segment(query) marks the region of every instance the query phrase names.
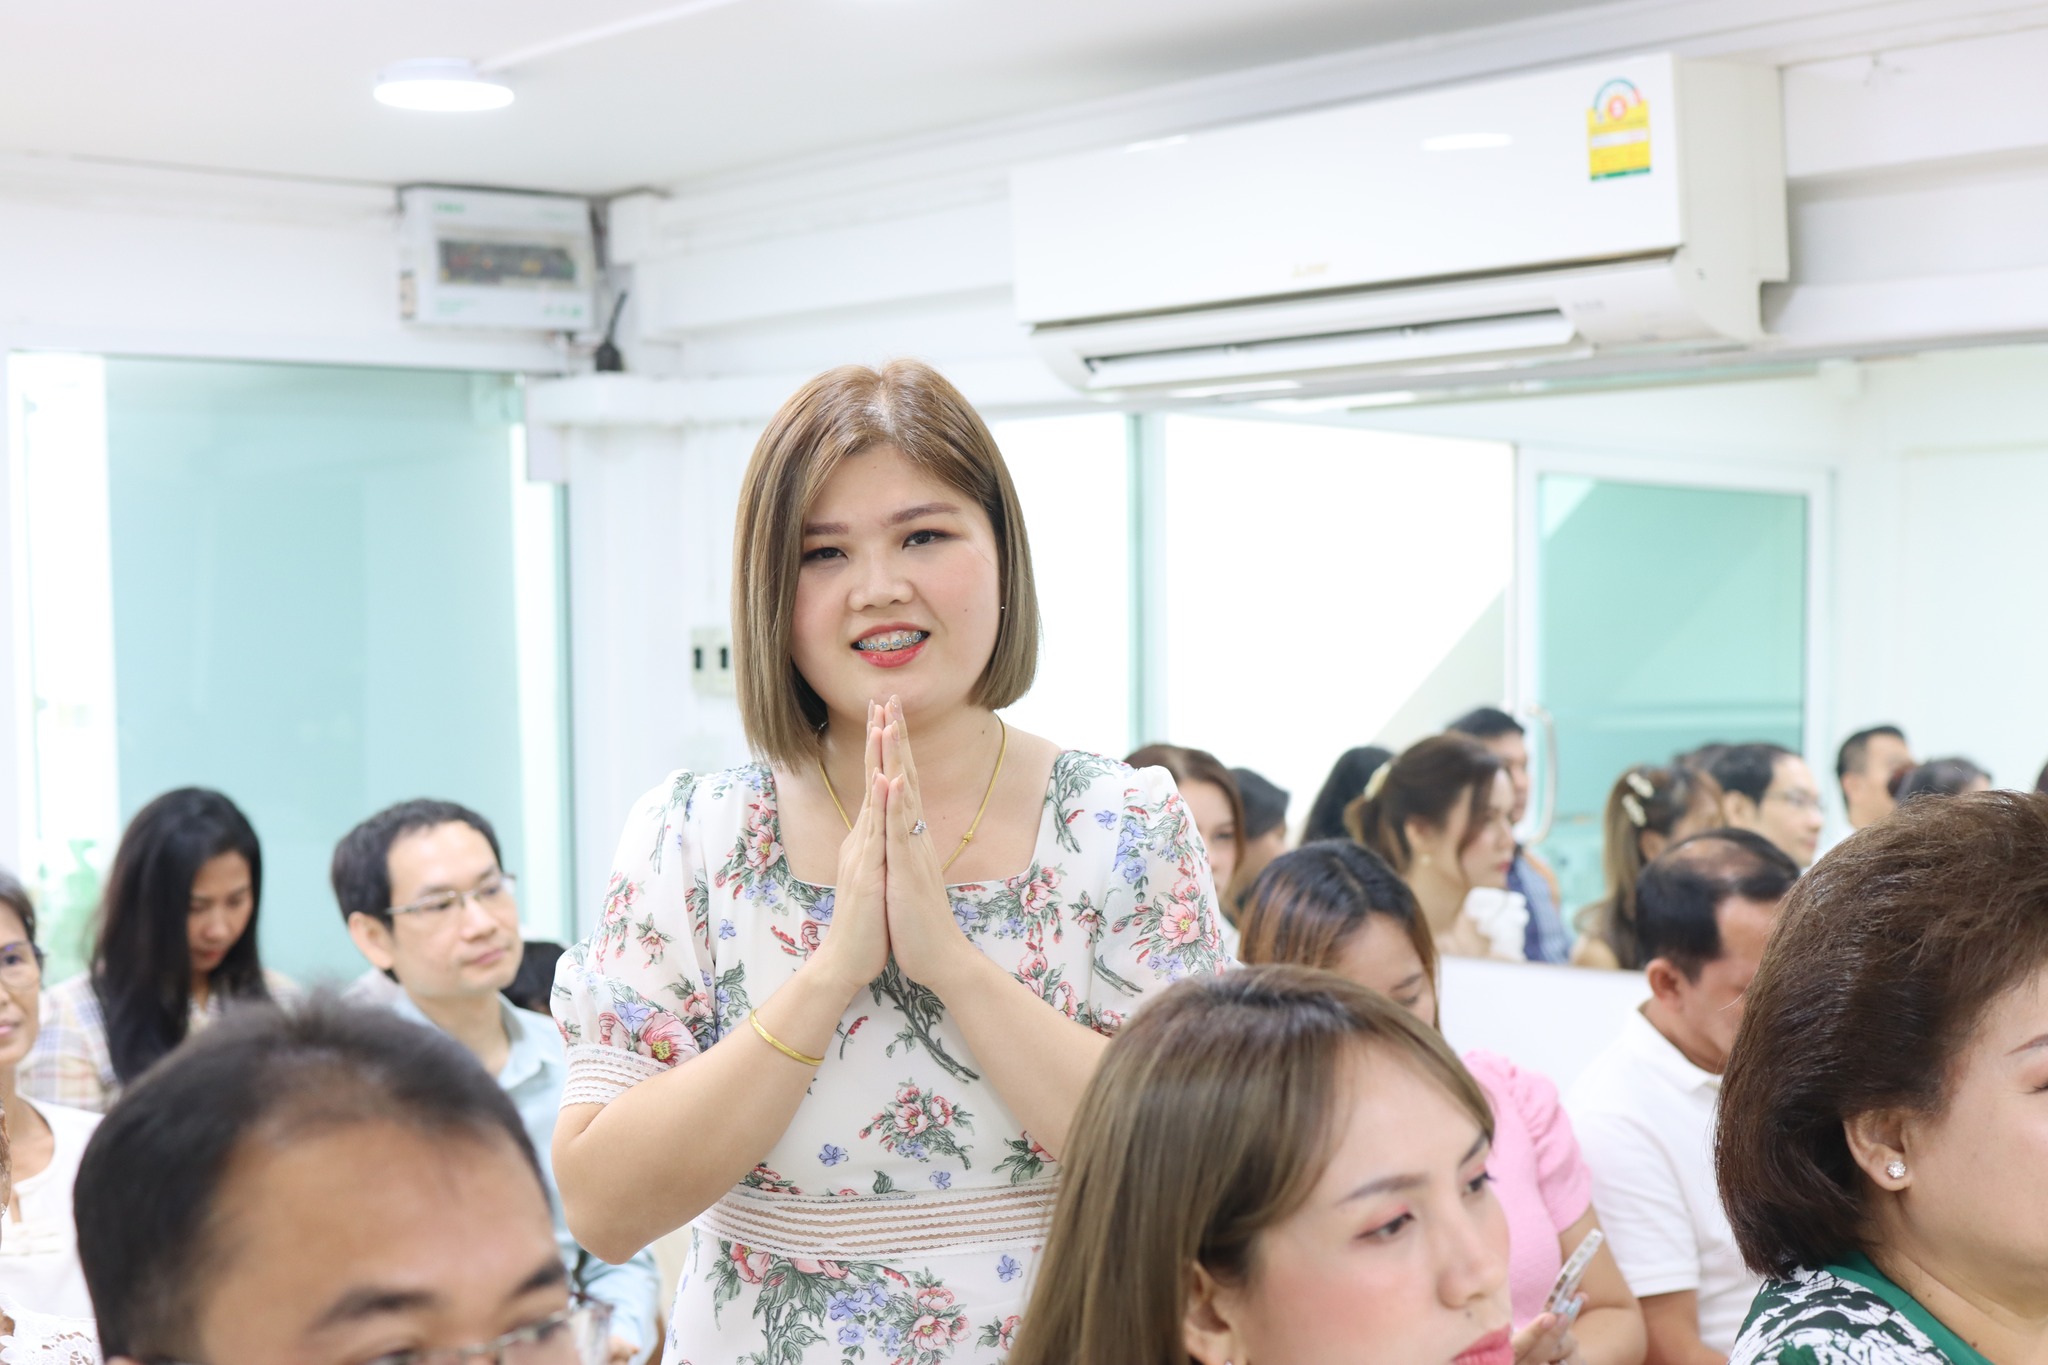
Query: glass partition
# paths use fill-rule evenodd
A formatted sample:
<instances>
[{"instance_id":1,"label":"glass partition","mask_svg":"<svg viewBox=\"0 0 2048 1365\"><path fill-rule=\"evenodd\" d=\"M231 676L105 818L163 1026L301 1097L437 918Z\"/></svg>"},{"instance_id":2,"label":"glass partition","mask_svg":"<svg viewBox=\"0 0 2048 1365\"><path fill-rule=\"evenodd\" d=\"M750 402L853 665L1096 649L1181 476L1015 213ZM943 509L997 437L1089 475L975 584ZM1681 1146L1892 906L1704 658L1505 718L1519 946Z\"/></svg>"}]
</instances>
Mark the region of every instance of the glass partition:
<instances>
[{"instance_id":1,"label":"glass partition","mask_svg":"<svg viewBox=\"0 0 2048 1365\"><path fill-rule=\"evenodd\" d=\"M470 805L495 823L530 932L559 936L568 881L560 601L560 493L523 479L515 381L499 376L451 372L78 357L16 357L17 405L42 412L44 392L71 404L69 425L28 430L21 444L31 588L29 630L38 717L32 874L57 912L48 938L63 968L81 961L86 916L120 824L159 792L188 784L220 788L249 814L265 850L262 950L267 964L301 978L355 975L365 966L347 938L326 878L334 841L369 812L401 798L433 795Z\"/></svg>"},{"instance_id":2,"label":"glass partition","mask_svg":"<svg viewBox=\"0 0 2048 1365\"><path fill-rule=\"evenodd\" d=\"M1676 486L1545 471L1535 483L1534 696L1555 725L1555 821L1540 851L1557 873L1570 911L1602 896L1601 825L1607 794L1622 771L1637 763L1662 763L1705 742L1764 740L1802 749L1806 692L1807 498L1799 493Z\"/></svg>"}]
</instances>

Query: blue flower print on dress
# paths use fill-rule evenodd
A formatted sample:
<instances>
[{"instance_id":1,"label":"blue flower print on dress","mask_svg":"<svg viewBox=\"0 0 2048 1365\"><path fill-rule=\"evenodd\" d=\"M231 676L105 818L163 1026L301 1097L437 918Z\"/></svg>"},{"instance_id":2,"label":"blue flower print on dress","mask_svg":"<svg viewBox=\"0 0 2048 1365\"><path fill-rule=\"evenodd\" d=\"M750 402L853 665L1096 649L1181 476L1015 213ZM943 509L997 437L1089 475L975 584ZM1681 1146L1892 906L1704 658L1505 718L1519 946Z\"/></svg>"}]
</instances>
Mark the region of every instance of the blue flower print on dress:
<instances>
[{"instance_id":1,"label":"blue flower print on dress","mask_svg":"<svg viewBox=\"0 0 2048 1365\"><path fill-rule=\"evenodd\" d=\"M718 937L723 940L728 940L736 936L737 930L731 920L723 919L719 922Z\"/></svg>"},{"instance_id":2,"label":"blue flower print on dress","mask_svg":"<svg viewBox=\"0 0 2048 1365\"><path fill-rule=\"evenodd\" d=\"M841 1327L837 1335L838 1340L842 1345L850 1347L857 1346L861 1343L863 1336L861 1329L856 1325L849 1323Z\"/></svg>"},{"instance_id":3,"label":"blue flower print on dress","mask_svg":"<svg viewBox=\"0 0 2048 1365\"><path fill-rule=\"evenodd\" d=\"M818 1156L819 1162L828 1167L839 1165L848 1160L848 1152L843 1148L827 1143L822 1148Z\"/></svg>"},{"instance_id":4,"label":"blue flower print on dress","mask_svg":"<svg viewBox=\"0 0 2048 1365\"><path fill-rule=\"evenodd\" d=\"M835 905L835 893L827 892L806 907L805 914L812 919L829 924L832 918Z\"/></svg>"},{"instance_id":5,"label":"blue flower print on dress","mask_svg":"<svg viewBox=\"0 0 2048 1365\"><path fill-rule=\"evenodd\" d=\"M931 1183L938 1189L945 1190L950 1188L952 1181L952 1172L942 1170L931 1173L930 1178Z\"/></svg>"},{"instance_id":6,"label":"blue flower print on dress","mask_svg":"<svg viewBox=\"0 0 2048 1365\"><path fill-rule=\"evenodd\" d=\"M1022 1266L1012 1256L1005 1254L999 1260L997 1266L997 1275L1002 1282L1009 1283L1017 1279L1023 1272Z\"/></svg>"},{"instance_id":7,"label":"blue flower print on dress","mask_svg":"<svg viewBox=\"0 0 2048 1365\"><path fill-rule=\"evenodd\" d=\"M1102 828L1106 830L1114 827L1117 817L1116 812L1109 810L1103 810L1095 813L1094 818L1097 824Z\"/></svg>"}]
</instances>

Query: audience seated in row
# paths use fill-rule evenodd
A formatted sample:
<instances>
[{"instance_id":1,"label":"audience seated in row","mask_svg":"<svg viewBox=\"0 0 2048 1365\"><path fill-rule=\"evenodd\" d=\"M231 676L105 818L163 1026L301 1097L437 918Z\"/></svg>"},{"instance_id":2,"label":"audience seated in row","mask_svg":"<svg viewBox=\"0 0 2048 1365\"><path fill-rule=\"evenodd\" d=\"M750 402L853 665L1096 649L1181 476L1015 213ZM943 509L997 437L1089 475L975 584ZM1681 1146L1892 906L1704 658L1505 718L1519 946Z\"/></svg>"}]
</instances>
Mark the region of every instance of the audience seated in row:
<instances>
[{"instance_id":1,"label":"audience seated in row","mask_svg":"<svg viewBox=\"0 0 2048 1365\"><path fill-rule=\"evenodd\" d=\"M1825 819L1817 782L1803 757L1780 745L1762 742L1708 746L1695 753L1695 764L1709 773L1722 790L1722 810L1727 826L1756 833L1782 850L1800 869L1813 864Z\"/></svg>"},{"instance_id":2,"label":"audience seated in row","mask_svg":"<svg viewBox=\"0 0 2048 1365\"><path fill-rule=\"evenodd\" d=\"M1645 869L1635 891L1637 950L1652 997L1575 1083L1566 1103L1592 1175L1593 1189L1623 1275L1641 1301L1652 1362L1708 1362L1726 1359L1744 1322L1758 1280L1746 1269L1716 1192L1712 1135L1722 1074L1743 1016L1745 994L1776 921L1779 903L1801 874L1785 852L1751 831L1725 829L1699 835L1674 846Z\"/></svg>"},{"instance_id":3,"label":"audience seated in row","mask_svg":"<svg viewBox=\"0 0 2048 1365\"><path fill-rule=\"evenodd\" d=\"M104 1113L128 1084L187 1037L217 1019L232 1005L293 997L293 983L261 968L256 933L262 888L262 856L255 832L241 810L222 793L187 787L161 795L138 811L121 838L101 900L97 941L88 970L48 989L42 1035L21 1068L20 1088L28 1097Z\"/></svg>"},{"instance_id":4,"label":"audience seated in row","mask_svg":"<svg viewBox=\"0 0 2048 1365\"><path fill-rule=\"evenodd\" d=\"M653 1256L644 1250L620 1265L607 1264L581 1249L566 1227L552 1175L551 1144L567 1072L566 1046L553 1018L513 1006L502 994L515 980L523 958L515 878L504 870L497 836L488 819L451 801L413 800L382 810L349 832L335 848L332 885L351 938L370 964L394 979L400 990L388 1007L401 1018L454 1037L501 1087L519 1114L546 1186L558 1249L577 1286L611 1308L611 1360L634 1361L656 1344L655 1320L661 1287Z\"/></svg>"},{"instance_id":5,"label":"audience seated in row","mask_svg":"<svg viewBox=\"0 0 2048 1365\"><path fill-rule=\"evenodd\" d=\"M1475 1050L1461 1059L1487 1096L1496 1123L1488 1168L1509 1227L1510 1287L1517 1360L1533 1365L1569 1360L1576 1365L1638 1365L1645 1350L1641 1314L1608 1249L1601 1247L1592 1260L1575 1324L1546 1311L1546 1298L1566 1259L1599 1225L1587 1169L1552 1082L1496 1054ZM1439 1028L1436 948L1415 896L1380 856L1350 840L1315 843L1277 859L1254 885L1244 921L1243 959L1247 964L1285 963L1326 968L1387 996L1432 1030Z\"/></svg>"}]
</instances>

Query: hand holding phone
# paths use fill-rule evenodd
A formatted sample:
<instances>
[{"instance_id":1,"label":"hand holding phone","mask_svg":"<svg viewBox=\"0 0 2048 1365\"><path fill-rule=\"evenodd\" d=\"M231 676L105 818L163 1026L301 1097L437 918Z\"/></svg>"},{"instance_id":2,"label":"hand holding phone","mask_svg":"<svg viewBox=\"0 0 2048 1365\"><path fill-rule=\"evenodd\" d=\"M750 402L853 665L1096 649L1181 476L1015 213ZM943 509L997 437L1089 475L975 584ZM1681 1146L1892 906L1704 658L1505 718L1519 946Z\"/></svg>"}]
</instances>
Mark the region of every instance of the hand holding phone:
<instances>
[{"instance_id":1,"label":"hand holding phone","mask_svg":"<svg viewBox=\"0 0 2048 1365\"><path fill-rule=\"evenodd\" d=\"M1594 1256L1604 1242L1604 1233L1596 1228L1585 1237L1564 1264L1550 1291L1545 1304L1545 1312L1556 1314L1568 1314L1568 1320L1576 1320L1580 1305L1577 1299L1579 1288Z\"/></svg>"}]
</instances>

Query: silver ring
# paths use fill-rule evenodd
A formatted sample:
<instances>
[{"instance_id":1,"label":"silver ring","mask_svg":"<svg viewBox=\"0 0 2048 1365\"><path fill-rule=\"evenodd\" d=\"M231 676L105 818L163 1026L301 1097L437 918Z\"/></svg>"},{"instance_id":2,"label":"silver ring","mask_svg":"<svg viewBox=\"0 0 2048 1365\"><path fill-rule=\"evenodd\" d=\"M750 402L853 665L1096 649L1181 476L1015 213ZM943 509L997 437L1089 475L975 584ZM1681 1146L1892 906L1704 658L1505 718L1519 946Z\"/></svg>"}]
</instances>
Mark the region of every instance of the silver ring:
<instances>
[{"instance_id":1,"label":"silver ring","mask_svg":"<svg viewBox=\"0 0 2048 1365\"><path fill-rule=\"evenodd\" d=\"M927 826L924 820L920 819L915 822L910 831L913 836L926 834Z\"/></svg>"}]
</instances>

